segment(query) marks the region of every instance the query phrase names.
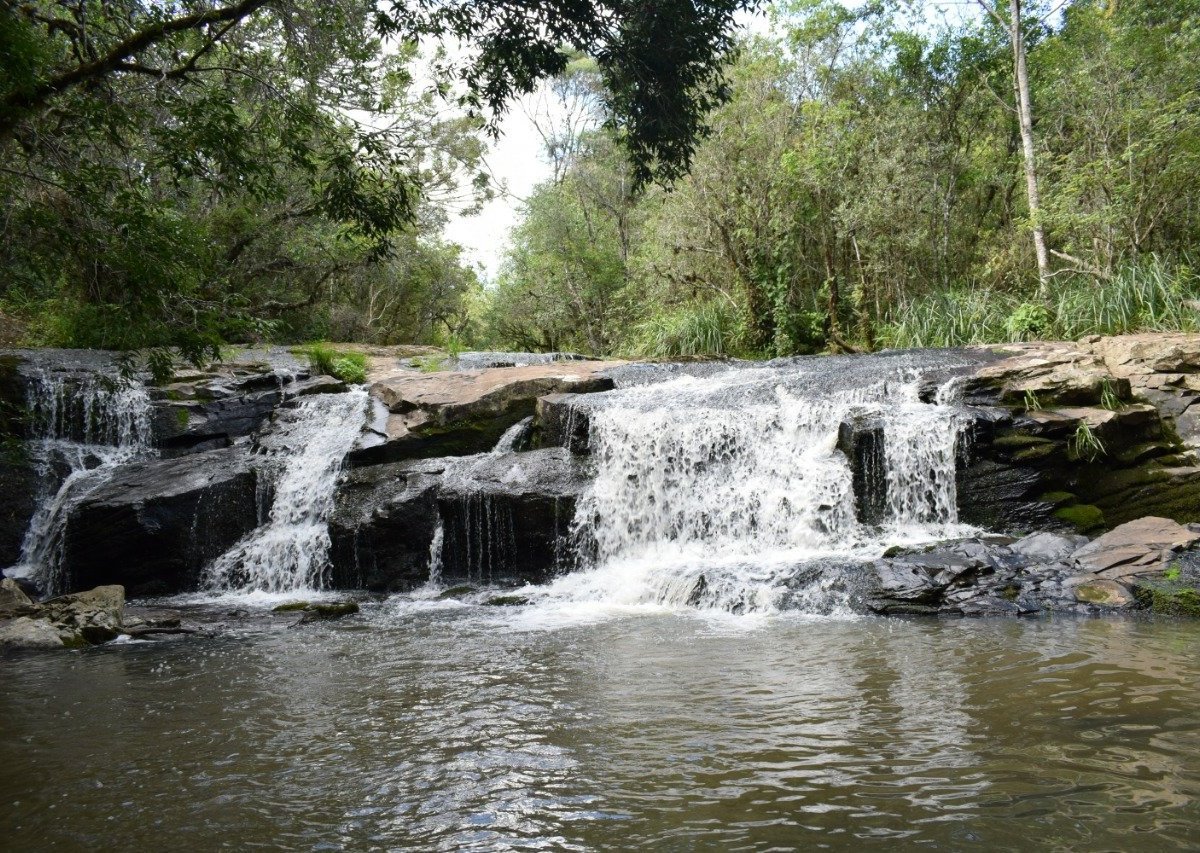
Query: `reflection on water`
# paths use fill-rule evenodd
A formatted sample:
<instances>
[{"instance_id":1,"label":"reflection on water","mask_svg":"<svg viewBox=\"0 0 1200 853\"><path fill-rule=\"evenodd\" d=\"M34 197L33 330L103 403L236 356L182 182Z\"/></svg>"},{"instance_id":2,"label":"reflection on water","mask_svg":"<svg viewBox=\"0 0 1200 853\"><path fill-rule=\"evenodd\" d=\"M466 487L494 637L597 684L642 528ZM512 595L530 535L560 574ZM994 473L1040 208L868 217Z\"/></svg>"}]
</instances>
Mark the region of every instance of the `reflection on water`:
<instances>
[{"instance_id":1,"label":"reflection on water","mask_svg":"<svg viewBox=\"0 0 1200 853\"><path fill-rule=\"evenodd\" d=\"M872 842L922 844L937 849L1183 849L1192 845L1200 817L1200 626L1188 622L1099 620L923 622L765 617L749 620L640 609L545 629L527 611L395 602L375 606L356 621L206 641L115 646L74 653L27 655L0 661L5 688L0 694L0 836L6 849L288 849L671 850L858 849Z\"/></svg>"}]
</instances>

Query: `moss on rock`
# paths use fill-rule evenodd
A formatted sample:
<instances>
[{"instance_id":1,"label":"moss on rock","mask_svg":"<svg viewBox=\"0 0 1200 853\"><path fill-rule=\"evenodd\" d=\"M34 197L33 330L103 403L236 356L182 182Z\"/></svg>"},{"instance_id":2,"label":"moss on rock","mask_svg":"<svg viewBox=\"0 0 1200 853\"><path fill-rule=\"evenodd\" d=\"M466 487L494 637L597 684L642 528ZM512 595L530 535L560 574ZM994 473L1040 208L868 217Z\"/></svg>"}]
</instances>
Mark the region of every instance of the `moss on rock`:
<instances>
[{"instance_id":1,"label":"moss on rock","mask_svg":"<svg viewBox=\"0 0 1200 853\"><path fill-rule=\"evenodd\" d=\"M1054 514L1055 518L1074 526L1077 532L1084 533L1100 529L1106 526L1105 517L1103 511L1095 505L1089 504L1077 504L1066 506L1062 506L1055 510Z\"/></svg>"}]
</instances>

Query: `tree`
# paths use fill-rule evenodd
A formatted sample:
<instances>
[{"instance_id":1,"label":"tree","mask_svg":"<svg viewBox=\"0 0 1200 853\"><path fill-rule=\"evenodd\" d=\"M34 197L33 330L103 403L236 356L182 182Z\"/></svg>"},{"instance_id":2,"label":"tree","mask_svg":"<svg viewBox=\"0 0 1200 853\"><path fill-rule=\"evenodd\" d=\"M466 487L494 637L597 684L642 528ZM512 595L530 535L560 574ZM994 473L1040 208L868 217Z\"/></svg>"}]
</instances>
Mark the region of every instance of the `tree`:
<instances>
[{"instance_id":1,"label":"tree","mask_svg":"<svg viewBox=\"0 0 1200 853\"><path fill-rule=\"evenodd\" d=\"M1033 133L1033 121L1021 0L1008 0L1010 16L1007 22L987 0L978 0L981 7L1002 27L1007 30L1013 56L1013 80L1022 148L1027 200L1037 263L1040 298L1045 302L1049 297L1050 265L1041 208L1038 171Z\"/></svg>"}]
</instances>

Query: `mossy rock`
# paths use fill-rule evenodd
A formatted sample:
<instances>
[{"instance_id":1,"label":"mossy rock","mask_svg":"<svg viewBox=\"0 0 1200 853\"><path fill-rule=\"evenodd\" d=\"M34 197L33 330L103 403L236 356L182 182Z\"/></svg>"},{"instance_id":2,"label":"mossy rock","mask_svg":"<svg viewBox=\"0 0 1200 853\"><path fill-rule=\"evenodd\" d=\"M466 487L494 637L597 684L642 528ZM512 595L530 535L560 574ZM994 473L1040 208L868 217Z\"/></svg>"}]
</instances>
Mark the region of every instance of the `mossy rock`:
<instances>
[{"instance_id":1,"label":"mossy rock","mask_svg":"<svg viewBox=\"0 0 1200 853\"><path fill-rule=\"evenodd\" d=\"M1142 442L1131 446L1115 454L1116 461L1124 465L1135 465L1156 458L1160 458L1179 448L1165 442Z\"/></svg>"},{"instance_id":2,"label":"mossy rock","mask_svg":"<svg viewBox=\"0 0 1200 853\"><path fill-rule=\"evenodd\" d=\"M284 613L308 610L311 605L309 601L295 601L281 604L272 608L272 612Z\"/></svg>"},{"instance_id":3,"label":"mossy rock","mask_svg":"<svg viewBox=\"0 0 1200 853\"><path fill-rule=\"evenodd\" d=\"M518 595L500 595L491 597L486 601L486 605L491 606L521 606L529 604L529 600L526 596Z\"/></svg>"},{"instance_id":4,"label":"mossy rock","mask_svg":"<svg viewBox=\"0 0 1200 853\"><path fill-rule=\"evenodd\" d=\"M1053 455L1061 449L1053 443L1042 445L1038 445L1030 446L1013 453L1011 458L1015 462L1029 462L1045 458Z\"/></svg>"},{"instance_id":5,"label":"mossy rock","mask_svg":"<svg viewBox=\"0 0 1200 853\"><path fill-rule=\"evenodd\" d=\"M1095 505L1089 504L1076 504L1072 505L1059 507L1054 513L1055 518L1072 525L1079 533L1083 534L1106 527L1105 517L1103 511Z\"/></svg>"},{"instance_id":6,"label":"mossy rock","mask_svg":"<svg viewBox=\"0 0 1200 853\"><path fill-rule=\"evenodd\" d=\"M1038 446L1054 445L1056 443L1048 438L1033 436L1023 432L1009 432L995 438L991 444L996 447L1012 450L1018 450Z\"/></svg>"},{"instance_id":7,"label":"mossy rock","mask_svg":"<svg viewBox=\"0 0 1200 853\"><path fill-rule=\"evenodd\" d=\"M438 596L439 600L456 599L475 592L477 588L468 584L451 587L445 590Z\"/></svg>"},{"instance_id":8,"label":"mossy rock","mask_svg":"<svg viewBox=\"0 0 1200 853\"><path fill-rule=\"evenodd\" d=\"M353 601L342 601L338 602L317 602L304 609L301 624L317 621L325 621L338 619L359 612L359 605Z\"/></svg>"},{"instance_id":9,"label":"mossy rock","mask_svg":"<svg viewBox=\"0 0 1200 853\"><path fill-rule=\"evenodd\" d=\"M1073 504L1077 502L1077 497L1072 493L1064 491L1052 491L1044 494L1037 499L1041 502L1048 503L1055 507L1059 507Z\"/></svg>"},{"instance_id":10,"label":"mossy rock","mask_svg":"<svg viewBox=\"0 0 1200 853\"><path fill-rule=\"evenodd\" d=\"M1134 595L1141 604L1156 613L1200 617L1200 588L1195 583L1177 579L1158 578L1140 580L1134 587Z\"/></svg>"}]
</instances>

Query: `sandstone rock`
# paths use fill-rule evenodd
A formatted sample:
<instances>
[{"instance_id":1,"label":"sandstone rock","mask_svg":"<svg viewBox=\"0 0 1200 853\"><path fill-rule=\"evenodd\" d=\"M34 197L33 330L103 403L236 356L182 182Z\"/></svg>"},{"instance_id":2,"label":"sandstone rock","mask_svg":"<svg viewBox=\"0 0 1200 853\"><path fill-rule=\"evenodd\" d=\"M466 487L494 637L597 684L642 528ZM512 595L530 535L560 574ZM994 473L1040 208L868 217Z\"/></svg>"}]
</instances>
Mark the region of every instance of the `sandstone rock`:
<instances>
[{"instance_id":1,"label":"sandstone rock","mask_svg":"<svg viewBox=\"0 0 1200 853\"><path fill-rule=\"evenodd\" d=\"M1113 377L1102 359L1083 346L1067 343L1008 344L997 349L1015 353L1006 359L981 366L969 382L970 386L998 386L1002 401L1021 404L1029 394L1035 396L1042 405L1088 405L1100 402L1106 383L1122 399L1129 398L1130 386L1127 378Z\"/></svg>"},{"instance_id":2,"label":"sandstone rock","mask_svg":"<svg viewBox=\"0 0 1200 853\"><path fill-rule=\"evenodd\" d=\"M72 589L84 589L103 583L122 583L133 595L164 594L194 589L203 566L227 549L257 525L259 508L256 490L257 476L246 448L237 447L133 464L121 469L112 480L82 501L68 521L62 561Z\"/></svg>"},{"instance_id":3,"label":"sandstone rock","mask_svg":"<svg viewBox=\"0 0 1200 853\"><path fill-rule=\"evenodd\" d=\"M32 601L14 580L5 577L0 583L0 617L8 616L18 611L33 605Z\"/></svg>"},{"instance_id":4,"label":"sandstone rock","mask_svg":"<svg viewBox=\"0 0 1200 853\"><path fill-rule=\"evenodd\" d=\"M1200 372L1200 335L1188 333L1152 333L1106 337L1092 343L1092 350L1099 356L1114 375L1128 377L1154 373L1175 374L1187 374Z\"/></svg>"},{"instance_id":5,"label":"sandstone rock","mask_svg":"<svg viewBox=\"0 0 1200 853\"><path fill-rule=\"evenodd\" d=\"M83 592L57 597L41 604L38 609L39 618L46 619L57 630L65 645L98 644L115 639L121 631L125 594L124 588L119 585L105 585Z\"/></svg>"},{"instance_id":6,"label":"sandstone rock","mask_svg":"<svg viewBox=\"0 0 1200 853\"><path fill-rule=\"evenodd\" d=\"M64 645L58 631L46 620L22 617L0 622L0 648L27 649L61 649Z\"/></svg>"},{"instance_id":7,"label":"sandstone rock","mask_svg":"<svg viewBox=\"0 0 1200 853\"><path fill-rule=\"evenodd\" d=\"M1071 560L1081 569L1106 580L1119 580L1161 571L1175 552L1191 547L1200 540L1200 534L1166 518L1147 517L1121 525L1074 552Z\"/></svg>"},{"instance_id":8,"label":"sandstone rock","mask_svg":"<svg viewBox=\"0 0 1200 853\"><path fill-rule=\"evenodd\" d=\"M622 362L583 361L469 371L420 374L405 369L376 379L370 391L389 411L382 441L365 443L351 453L351 461L357 464L413 458L470 454L489 450L509 426L535 413L536 400L544 395L569 392L580 393L611 389L614 383L602 372Z\"/></svg>"},{"instance_id":9,"label":"sandstone rock","mask_svg":"<svg viewBox=\"0 0 1200 853\"><path fill-rule=\"evenodd\" d=\"M1081 576L1067 581L1077 601L1083 604L1114 608L1127 607L1134 604L1135 598L1129 589L1116 581L1090 576Z\"/></svg>"}]
</instances>

